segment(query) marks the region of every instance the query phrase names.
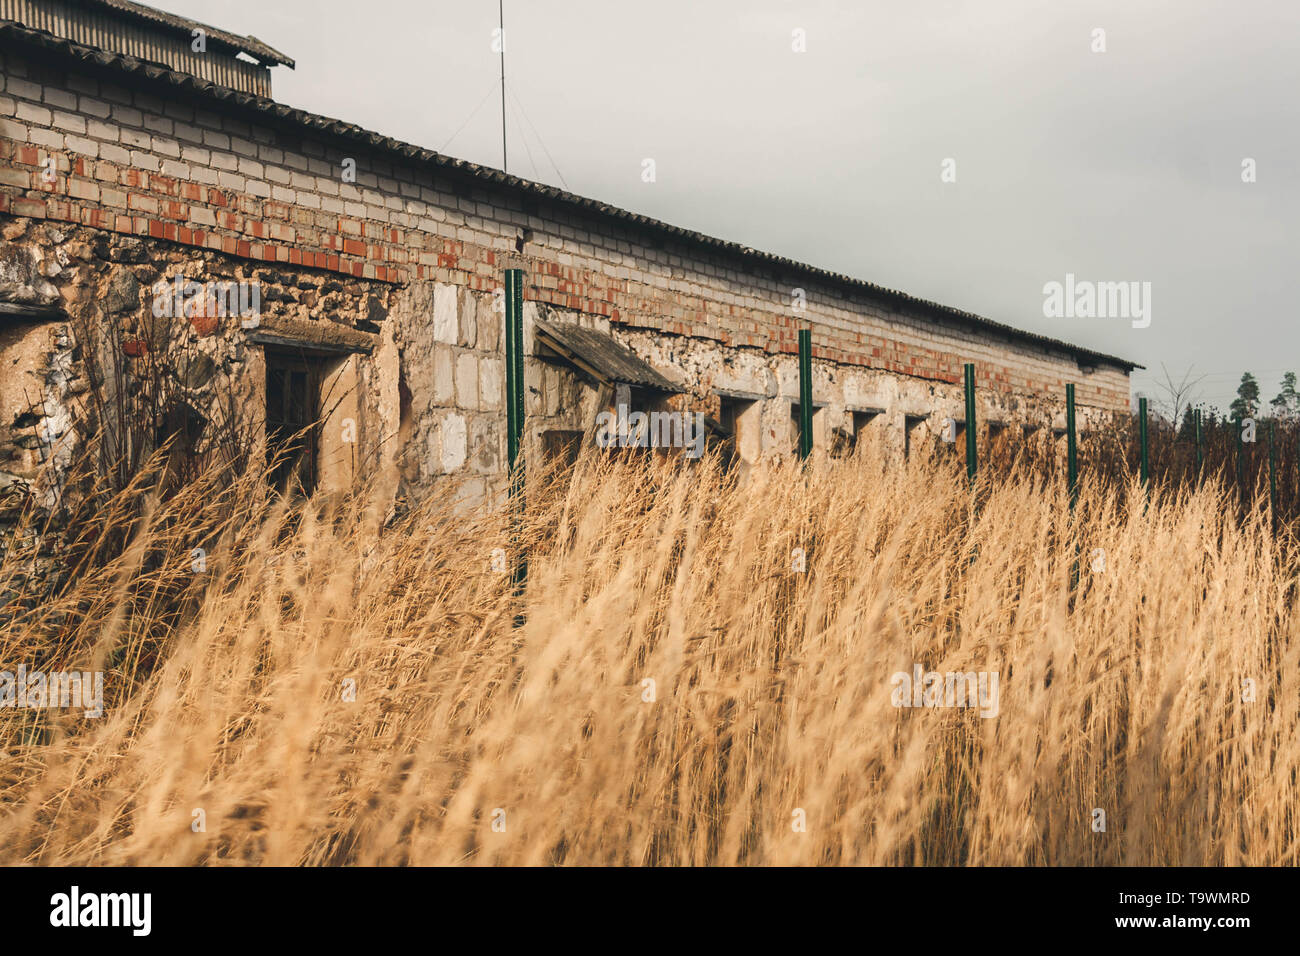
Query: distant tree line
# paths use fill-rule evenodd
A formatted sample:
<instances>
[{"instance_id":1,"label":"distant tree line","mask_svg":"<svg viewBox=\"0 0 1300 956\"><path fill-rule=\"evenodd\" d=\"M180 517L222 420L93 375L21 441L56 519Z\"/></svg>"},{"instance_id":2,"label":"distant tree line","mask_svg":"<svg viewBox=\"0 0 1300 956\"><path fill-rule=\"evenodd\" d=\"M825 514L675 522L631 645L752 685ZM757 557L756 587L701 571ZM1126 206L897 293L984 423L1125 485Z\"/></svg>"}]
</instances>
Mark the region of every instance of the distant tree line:
<instances>
[{"instance_id":1,"label":"distant tree line","mask_svg":"<svg viewBox=\"0 0 1300 956\"><path fill-rule=\"evenodd\" d=\"M1250 372L1243 373L1236 395L1225 415L1213 406L1182 401L1186 396L1170 383L1162 386L1182 412L1178 427L1178 440L1192 440L1194 436L1196 409L1202 410L1202 431L1230 423L1238 426L1244 419L1265 420L1274 419L1280 424L1292 424L1300 420L1300 393L1297 389L1297 374L1289 370L1284 374L1279 392L1268 404L1272 414L1263 414L1260 387L1257 378Z\"/></svg>"}]
</instances>

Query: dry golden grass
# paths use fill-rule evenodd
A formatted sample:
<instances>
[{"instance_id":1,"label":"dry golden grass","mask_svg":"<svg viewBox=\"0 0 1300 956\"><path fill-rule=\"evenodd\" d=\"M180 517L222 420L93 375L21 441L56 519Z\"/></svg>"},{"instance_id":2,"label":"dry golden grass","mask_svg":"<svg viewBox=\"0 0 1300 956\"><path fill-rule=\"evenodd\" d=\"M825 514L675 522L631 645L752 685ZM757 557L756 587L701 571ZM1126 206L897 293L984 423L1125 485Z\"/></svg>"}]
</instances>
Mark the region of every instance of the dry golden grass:
<instances>
[{"instance_id":1,"label":"dry golden grass","mask_svg":"<svg viewBox=\"0 0 1300 956\"><path fill-rule=\"evenodd\" d=\"M1073 520L1061 485L1017 475L981 490L978 508L952 468L884 466L866 453L850 462L757 470L739 490L712 463L639 465L587 458L573 484L533 483L524 537L532 551L524 600L490 566L492 549L511 547L503 514L465 510L450 492L387 524L364 500L320 505L301 519L264 500L257 475L226 486L211 482L142 509L123 557L60 600L0 625L0 669L78 664L106 669L106 714L96 722L62 712L0 709L0 864L1177 864L1295 864L1297 852L1300 644L1294 607L1297 556L1256 513L1242 525L1216 486L1142 507L1136 490L1086 487ZM894 708L890 676L919 664L932 671L998 671L1000 711ZM203 542L208 571L192 574L189 551ZM1089 570L1092 548L1106 549L1105 572ZM791 571L794 548L806 550L806 573ZM1106 811L1106 832L1093 832L1093 808ZM1256 700L1243 702L1243 678L1256 682ZM193 810L205 811L206 830L192 832ZM796 808L806 813L806 833L792 828ZM341 699L346 680L355 680L356 702Z\"/></svg>"}]
</instances>

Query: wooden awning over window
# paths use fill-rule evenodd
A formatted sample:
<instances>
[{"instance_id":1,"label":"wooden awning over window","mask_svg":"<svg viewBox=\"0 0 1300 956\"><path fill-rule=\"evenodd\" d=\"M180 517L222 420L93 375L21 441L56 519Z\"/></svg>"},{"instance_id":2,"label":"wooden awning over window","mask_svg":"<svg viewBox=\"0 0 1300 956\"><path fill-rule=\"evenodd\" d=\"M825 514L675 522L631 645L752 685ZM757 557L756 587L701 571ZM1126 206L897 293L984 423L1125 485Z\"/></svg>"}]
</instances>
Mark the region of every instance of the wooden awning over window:
<instances>
[{"instance_id":1,"label":"wooden awning over window","mask_svg":"<svg viewBox=\"0 0 1300 956\"><path fill-rule=\"evenodd\" d=\"M52 305L0 302L0 321L8 320L13 321L44 322L66 319L67 315L60 306Z\"/></svg>"},{"instance_id":2,"label":"wooden awning over window","mask_svg":"<svg viewBox=\"0 0 1300 956\"><path fill-rule=\"evenodd\" d=\"M600 383L616 385L620 384L672 393L685 392L684 388L669 379L607 333L569 323L550 322L538 319L535 324L537 343L545 350L566 361Z\"/></svg>"},{"instance_id":3,"label":"wooden awning over window","mask_svg":"<svg viewBox=\"0 0 1300 956\"><path fill-rule=\"evenodd\" d=\"M300 350L307 353L334 354L358 353L370 356L378 343L378 335L326 320L306 320L281 317L265 321L247 332L247 340L251 343L291 350Z\"/></svg>"}]
</instances>

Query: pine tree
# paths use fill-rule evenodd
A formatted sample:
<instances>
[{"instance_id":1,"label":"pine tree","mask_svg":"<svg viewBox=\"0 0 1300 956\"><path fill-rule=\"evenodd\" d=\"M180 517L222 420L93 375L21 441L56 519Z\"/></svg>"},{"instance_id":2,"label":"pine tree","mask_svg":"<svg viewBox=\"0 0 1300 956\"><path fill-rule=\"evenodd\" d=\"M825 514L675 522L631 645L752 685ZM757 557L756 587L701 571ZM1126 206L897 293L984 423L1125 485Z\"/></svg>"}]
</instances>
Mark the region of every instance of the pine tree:
<instances>
[{"instance_id":1,"label":"pine tree","mask_svg":"<svg viewBox=\"0 0 1300 956\"><path fill-rule=\"evenodd\" d=\"M1297 377L1295 372L1288 372L1283 376L1281 389L1279 393L1271 402L1275 414L1280 418L1290 419L1295 418L1300 410L1300 395L1297 391Z\"/></svg>"},{"instance_id":2,"label":"pine tree","mask_svg":"<svg viewBox=\"0 0 1300 956\"><path fill-rule=\"evenodd\" d=\"M1246 418L1253 418L1258 410L1260 393L1258 382L1250 371L1243 374L1237 392L1237 396L1231 404L1229 409L1231 420L1235 422L1239 422Z\"/></svg>"}]
</instances>

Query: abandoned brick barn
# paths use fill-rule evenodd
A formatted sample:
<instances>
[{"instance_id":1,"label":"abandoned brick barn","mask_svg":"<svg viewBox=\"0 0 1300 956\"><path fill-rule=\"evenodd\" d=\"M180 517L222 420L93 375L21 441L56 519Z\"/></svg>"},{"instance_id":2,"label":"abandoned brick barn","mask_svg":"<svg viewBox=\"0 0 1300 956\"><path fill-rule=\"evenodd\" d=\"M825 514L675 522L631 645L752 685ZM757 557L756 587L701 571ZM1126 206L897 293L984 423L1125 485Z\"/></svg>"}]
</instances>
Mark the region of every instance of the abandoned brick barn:
<instances>
[{"instance_id":1,"label":"abandoned brick barn","mask_svg":"<svg viewBox=\"0 0 1300 956\"><path fill-rule=\"evenodd\" d=\"M937 434L945 417L963 422L962 363L974 362L979 385L978 426L1020 440L1048 440L1063 424L1063 385L1074 382L1083 424L1128 411L1130 362L687 230L277 103L271 96L271 73L294 63L264 43L123 0L0 0L0 491L40 497L85 439L81 419L89 360L131 371L145 360L169 363L199 447L224 414L244 415L261 450L318 418L324 423L289 462L306 485L341 488L372 464L393 476L393 494L410 496L450 479L472 500L500 493L506 474L502 284L506 268L524 269L526 457L569 454L593 435L595 419L622 395L635 407L700 412L743 464L795 451L798 422L797 329L813 331L814 454L844 454L869 434L900 457Z\"/></svg>"}]
</instances>

